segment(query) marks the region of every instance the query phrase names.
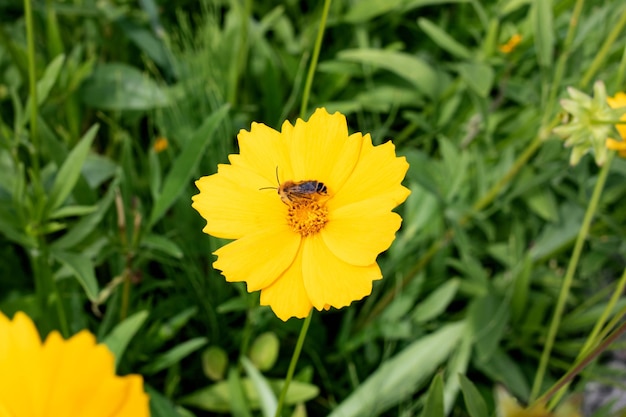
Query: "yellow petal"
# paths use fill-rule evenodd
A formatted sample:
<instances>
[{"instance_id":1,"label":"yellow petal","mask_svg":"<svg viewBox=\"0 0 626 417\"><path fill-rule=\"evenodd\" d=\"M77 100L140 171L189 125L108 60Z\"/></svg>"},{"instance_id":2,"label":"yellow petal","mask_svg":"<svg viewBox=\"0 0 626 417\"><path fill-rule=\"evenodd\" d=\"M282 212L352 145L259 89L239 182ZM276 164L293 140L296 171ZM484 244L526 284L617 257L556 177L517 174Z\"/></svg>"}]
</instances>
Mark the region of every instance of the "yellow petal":
<instances>
[{"instance_id":1,"label":"yellow petal","mask_svg":"<svg viewBox=\"0 0 626 417\"><path fill-rule=\"evenodd\" d=\"M374 147L369 136L365 135L363 139L363 144L359 160L351 175L343 185L328 202L328 208L332 211L336 208L372 198L381 199L380 202L387 200L387 206L389 210L403 202L411 192L400 184L408 169L408 164L404 157L395 157L395 146L390 142Z\"/></svg>"},{"instance_id":2,"label":"yellow petal","mask_svg":"<svg viewBox=\"0 0 626 417\"><path fill-rule=\"evenodd\" d=\"M300 244L301 236L295 233L286 225L282 225L251 234L228 244L215 252L219 259L213 263L214 268L219 269L229 282L247 282L247 291L252 292L269 286L293 263Z\"/></svg>"},{"instance_id":3,"label":"yellow petal","mask_svg":"<svg viewBox=\"0 0 626 417\"><path fill-rule=\"evenodd\" d=\"M291 129L284 131L290 147L290 155L294 172L293 181L312 180L323 182L328 188L331 194L341 187L354 168L358 160L362 143L361 134L348 136L347 122L344 115L337 113L330 115L324 108L320 108L311 116L308 122L298 119L295 126Z\"/></svg>"},{"instance_id":4,"label":"yellow petal","mask_svg":"<svg viewBox=\"0 0 626 417\"><path fill-rule=\"evenodd\" d=\"M230 155L229 160L233 165L245 167L252 171L257 173L265 178L266 182L272 186L277 186L276 173L278 167L279 179L283 182L293 176L291 161L288 156L289 152L288 147L290 145L283 134L261 123L252 123L250 131L241 130L238 135L238 142L240 150L240 155ZM285 124L282 128L286 128Z\"/></svg>"},{"instance_id":5,"label":"yellow petal","mask_svg":"<svg viewBox=\"0 0 626 417\"><path fill-rule=\"evenodd\" d=\"M272 225L285 223L287 208L280 200L275 190L269 189L259 190L263 187L272 186L265 178L253 172L243 168L229 165L220 165L217 174L200 178L196 183L200 193L192 197L193 202L192 206L207 220L207 224L203 230L206 233L220 238L235 239L256 231L266 229Z\"/></svg>"},{"instance_id":6,"label":"yellow petal","mask_svg":"<svg viewBox=\"0 0 626 417\"><path fill-rule=\"evenodd\" d=\"M349 305L352 301L359 300L371 293L372 287L372 281L383 278L377 263L366 266L354 266L342 261L333 254L325 244L321 236L317 234L306 238L303 242L303 270L304 285L311 302L316 309L321 310L327 305L339 308Z\"/></svg>"},{"instance_id":7,"label":"yellow petal","mask_svg":"<svg viewBox=\"0 0 626 417\"><path fill-rule=\"evenodd\" d=\"M339 208L331 212L329 221L321 232L324 243L341 260L350 264L360 266L367 266L376 262L376 257L382 252L388 249L395 238L395 233L399 228L402 220L399 215L388 210L384 205L377 205L375 200L370 199L363 202L353 204Z\"/></svg>"},{"instance_id":8,"label":"yellow petal","mask_svg":"<svg viewBox=\"0 0 626 417\"><path fill-rule=\"evenodd\" d=\"M305 289L302 274L302 251L298 251L296 258L292 265L270 286L261 290L260 303L262 305L270 306L277 317L284 321L292 317L303 318L307 316L311 310L312 306Z\"/></svg>"}]
</instances>

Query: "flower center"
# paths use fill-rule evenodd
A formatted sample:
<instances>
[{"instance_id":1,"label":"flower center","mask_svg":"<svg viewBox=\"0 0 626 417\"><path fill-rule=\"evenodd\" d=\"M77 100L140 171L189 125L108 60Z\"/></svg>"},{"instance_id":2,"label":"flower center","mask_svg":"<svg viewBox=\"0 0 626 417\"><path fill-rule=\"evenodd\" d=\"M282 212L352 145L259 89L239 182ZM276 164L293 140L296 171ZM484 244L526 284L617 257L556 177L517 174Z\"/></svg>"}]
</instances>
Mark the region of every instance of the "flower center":
<instances>
[{"instance_id":1,"label":"flower center","mask_svg":"<svg viewBox=\"0 0 626 417\"><path fill-rule=\"evenodd\" d=\"M324 205L320 205L316 200L299 200L289 204L287 219L287 222L294 232L298 233L305 237L318 232L323 228L328 221L328 210Z\"/></svg>"}]
</instances>

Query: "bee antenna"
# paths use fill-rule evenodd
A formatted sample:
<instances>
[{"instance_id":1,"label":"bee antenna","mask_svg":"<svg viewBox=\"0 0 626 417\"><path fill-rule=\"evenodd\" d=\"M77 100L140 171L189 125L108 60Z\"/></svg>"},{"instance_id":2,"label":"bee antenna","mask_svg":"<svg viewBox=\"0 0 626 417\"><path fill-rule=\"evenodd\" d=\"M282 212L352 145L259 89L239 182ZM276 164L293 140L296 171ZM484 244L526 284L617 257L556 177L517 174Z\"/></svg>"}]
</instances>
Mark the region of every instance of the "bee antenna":
<instances>
[{"instance_id":1,"label":"bee antenna","mask_svg":"<svg viewBox=\"0 0 626 417\"><path fill-rule=\"evenodd\" d=\"M278 166L276 166L276 173L275 171L276 175L277 183L280 187L280 182L278 174Z\"/></svg>"},{"instance_id":2,"label":"bee antenna","mask_svg":"<svg viewBox=\"0 0 626 417\"><path fill-rule=\"evenodd\" d=\"M270 189L278 190L278 189L280 186L280 181L278 175L278 166L276 166L276 175L277 183L278 187L265 187L259 188L259 190Z\"/></svg>"}]
</instances>

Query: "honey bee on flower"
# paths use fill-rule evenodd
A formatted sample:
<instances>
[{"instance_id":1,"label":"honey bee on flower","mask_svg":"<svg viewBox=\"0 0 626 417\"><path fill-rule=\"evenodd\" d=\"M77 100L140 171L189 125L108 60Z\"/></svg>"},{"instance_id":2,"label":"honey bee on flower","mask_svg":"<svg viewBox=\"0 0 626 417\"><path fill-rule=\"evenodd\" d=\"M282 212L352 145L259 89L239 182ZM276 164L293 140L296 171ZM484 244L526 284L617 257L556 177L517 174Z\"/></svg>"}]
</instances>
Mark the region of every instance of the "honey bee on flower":
<instances>
[{"instance_id":1,"label":"honey bee on flower","mask_svg":"<svg viewBox=\"0 0 626 417\"><path fill-rule=\"evenodd\" d=\"M307 201L316 200L321 196L328 196L328 191L326 186L324 183L314 180L305 180L296 182L292 181L286 181L277 187L264 187L261 189L276 189L278 194L280 197L282 202L288 205L295 203L305 202Z\"/></svg>"}]
</instances>

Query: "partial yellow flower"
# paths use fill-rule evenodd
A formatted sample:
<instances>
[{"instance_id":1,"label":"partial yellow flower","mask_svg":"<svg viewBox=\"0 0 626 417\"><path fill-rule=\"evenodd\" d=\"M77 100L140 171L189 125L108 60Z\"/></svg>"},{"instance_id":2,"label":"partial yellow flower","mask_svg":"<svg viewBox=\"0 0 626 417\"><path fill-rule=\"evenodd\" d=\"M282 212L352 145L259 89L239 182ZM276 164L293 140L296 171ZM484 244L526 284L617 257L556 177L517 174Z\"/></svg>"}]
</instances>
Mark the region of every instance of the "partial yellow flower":
<instances>
[{"instance_id":1,"label":"partial yellow flower","mask_svg":"<svg viewBox=\"0 0 626 417\"><path fill-rule=\"evenodd\" d=\"M97 345L94 335L84 330L65 341L56 330L50 333L43 344L32 320L23 313L18 312L11 321L0 312L0 417L53 417L70 416L93 417L149 417L148 396L144 393L142 377L138 375L116 376L113 355L105 345Z\"/></svg>"},{"instance_id":2,"label":"partial yellow flower","mask_svg":"<svg viewBox=\"0 0 626 417\"><path fill-rule=\"evenodd\" d=\"M523 407L519 405L515 398L508 393L503 387L496 387L496 405L498 417L583 417L576 397L571 398L559 405L554 412L547 411L545 405L541 404L528 407Z\"/></svg>"},{"instance_id":3,"label":"partial yellow flower","mask_svg":"<svg viewBox=\"0 0 626 417\"><path fill-rule=\"evenodd\" d=\"M153 145L153 150L154 148L155 152L159 153L167 149L169 144L167 138L160 136L155 141Z\"/></svg>"},{"instance_id":4,"label":"partial yellow flower","mask_svg":"<svg viewBox=\"0 0 626 417\"><path fill-rule=\"evenodd\" d=\"M616 124L615 126L621 136L621 140L616 140L608 137L605 143L607 148L609 149L618 151L618 155L626 159L626 124ZM621 108L626 108L626 93L622 92L618 92L614 97L607 97L607 101L610 107L614 109ZM626 113L621 116L620 122L626 122Z\"/></svg>"},{"instance_id":5,"label":"partial yellow flower","mask_svg":"<svg viewBox=\"0 0 626 417\"><path fill-rule=\"evenodd\" d=\"M522 36L520 34L516 33L517 34L512 35L510 39L504 44L500 45L498 49L503 53L507 54L510 53L516 49L516 48L522 40Z\"/></svg>"},{"instance_id":6,"label":"partial yellow flower","mask_svg":"<svg viewBox=\"0 0 626 417\"><path fill-rule=\"evenodd\" d=\"M390 246L401 223L401 216L390 211L406 199L410 191L401 185L408 167L405 157L396 157L394 145L390 142L374 147L369 134L356 133L349 135L345 116L339 113L330 114L323 108L316 110L307 123L299 118L295 125L285 122L280 132L260 123L253 123L249 131L241 130L238 136L240 153L229 156L230 164L219 165L217 174L203 177L195 183L201 192L193 197L193 206L207 221L204 232L217 237L235 240L215 252L218 258L213 265L231 282L246 282L248 291L261 291L261 304L270 306L276 315L283 320L306 317L314 306L318 310L343 307L370 294L373 281L383 278L375 258Z\"/></svg>"}]
</instances>

